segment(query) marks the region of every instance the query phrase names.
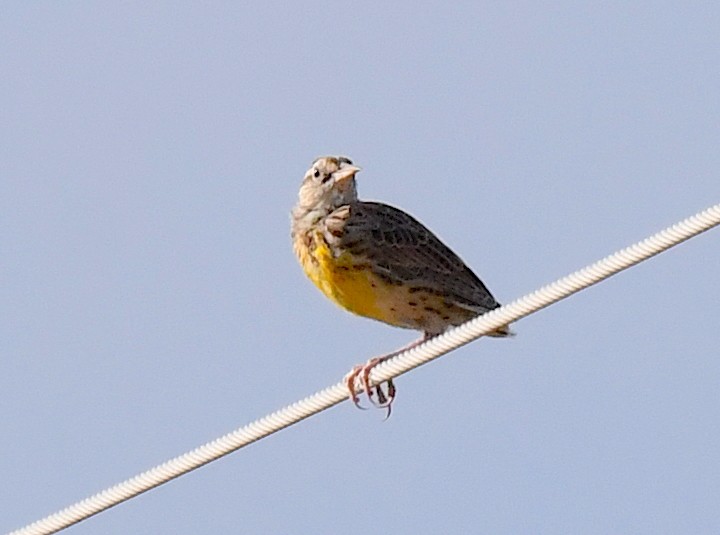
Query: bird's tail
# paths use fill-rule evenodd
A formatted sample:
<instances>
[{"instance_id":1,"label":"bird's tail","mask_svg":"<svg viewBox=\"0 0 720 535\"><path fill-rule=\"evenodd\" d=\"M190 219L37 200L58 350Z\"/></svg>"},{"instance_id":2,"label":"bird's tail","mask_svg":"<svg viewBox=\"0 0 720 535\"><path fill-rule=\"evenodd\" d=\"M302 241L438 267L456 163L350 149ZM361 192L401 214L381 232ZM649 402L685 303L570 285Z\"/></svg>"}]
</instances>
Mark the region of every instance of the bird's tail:
<instances>
[{"instance_id":1,"label":"bird's tail","mask_svg":"<svg viewBox=\"0 0 720 535\"><path fill-rule=\"evenodd\" d=\"M509 325L505 325L487 334L487 336L494 337L512 337L517 334L510 329Z\"/></svg>"}]
</instances>

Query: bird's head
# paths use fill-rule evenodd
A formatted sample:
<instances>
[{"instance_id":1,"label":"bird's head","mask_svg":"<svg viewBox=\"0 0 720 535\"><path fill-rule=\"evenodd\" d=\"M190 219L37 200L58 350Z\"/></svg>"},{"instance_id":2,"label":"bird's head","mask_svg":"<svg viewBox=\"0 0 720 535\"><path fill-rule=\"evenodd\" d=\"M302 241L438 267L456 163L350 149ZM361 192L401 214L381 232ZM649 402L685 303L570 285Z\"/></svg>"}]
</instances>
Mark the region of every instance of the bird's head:
<instances>
[{"instance_id":1,"label":"bird's head","mask_svg":"<svg viewBox=\"0 0 720 535\"><path fill-rule=\"evenodd\" d=\"M316 159L305 174L299 193L299 199L297 208L307 213L312 212L327 214L342 206L357 200L357 194L355 174L360 171L359 167L353 165L351 160L342 156L324 156Z\"/></svg>"}]
</instances>

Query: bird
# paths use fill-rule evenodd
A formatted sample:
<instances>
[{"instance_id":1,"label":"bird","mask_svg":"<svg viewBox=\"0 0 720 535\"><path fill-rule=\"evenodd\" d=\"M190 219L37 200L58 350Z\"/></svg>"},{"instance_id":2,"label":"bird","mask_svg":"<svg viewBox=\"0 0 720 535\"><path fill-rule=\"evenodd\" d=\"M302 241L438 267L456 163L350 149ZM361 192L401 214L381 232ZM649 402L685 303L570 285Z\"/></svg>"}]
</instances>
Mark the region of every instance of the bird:
<instances>
[{"instance_id":1,"label":"bird","mask_svg":"<svg viewBox=\"0 0 720 535\"><path fill-rule=\"evenodd\" d=\"M378 384L373 391L378 396L375 402L369 378L372 367L447 330L501 306L477 275L446 245L424 225L405 211L380 202L358 200L356 174L362 170L345 156L323 156L315 159L303 177L296 204L291 213L291 235L294 252L305 274L329 299L350 312L397 327L421 331L421 338L400 350L368 360L365 364L354 366L344 379L350 398L356 406L360 407L356 383L358 379L370 401L374 406L387 408L389 417L396 390L392 380L387 381L386 393ZM514 334L506 324L488 335L496 337L507 337Z\"/></svg>"}]
</instances>

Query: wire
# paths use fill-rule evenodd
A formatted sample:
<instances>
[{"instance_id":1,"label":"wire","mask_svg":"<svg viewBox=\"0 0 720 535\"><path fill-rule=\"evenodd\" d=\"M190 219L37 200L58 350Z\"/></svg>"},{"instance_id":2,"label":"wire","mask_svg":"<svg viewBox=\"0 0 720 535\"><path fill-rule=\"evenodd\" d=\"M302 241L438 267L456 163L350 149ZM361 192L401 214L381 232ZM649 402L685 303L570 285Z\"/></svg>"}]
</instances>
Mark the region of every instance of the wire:
<instances>
[{"instance_id":1,"label":"wire","mask_svg":"<svg viewBox=\"0 0 720 535\"><path fill-rule=\"evenodd\" d=\"M658 233L500 308L472 320L409 350L405 351L373 368L370 378L372 384L380 383L404 373L468 343L506 324L514 322L672 247L720 224L720 203ZM14 532L9 535L37 535L54 533L143 493L335 405L347 399L348 393L344 383L340 382L193 450L177 457Z\"/></svg>"}]
</instances>

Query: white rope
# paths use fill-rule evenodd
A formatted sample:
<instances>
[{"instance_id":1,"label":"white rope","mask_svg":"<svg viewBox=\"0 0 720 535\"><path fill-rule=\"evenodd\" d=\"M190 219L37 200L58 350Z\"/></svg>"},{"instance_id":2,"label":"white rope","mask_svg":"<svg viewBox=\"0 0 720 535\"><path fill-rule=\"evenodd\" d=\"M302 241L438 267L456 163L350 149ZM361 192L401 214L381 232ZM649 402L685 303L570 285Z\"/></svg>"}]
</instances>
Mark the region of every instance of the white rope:
<instances>
[{"instance_id":1,"label":"white rope","mask_svg":"<svg viewBox=\"0 0 720 535\"><path fill-rule=\"evenodd\" d=\"M371 373L371 382L375 384L405 373L502 326L513 322L552 304L720 224L720 203L675 225L511 303L468 322L378 365ZM260 419L192 451L173 459L12 533L11 535L37 535L54 533L191 471L317 413L348 399L345 383L341 382Z\"/></svg>"}]
</instances>

